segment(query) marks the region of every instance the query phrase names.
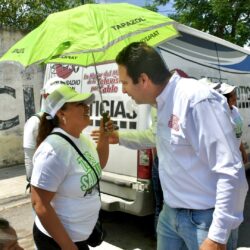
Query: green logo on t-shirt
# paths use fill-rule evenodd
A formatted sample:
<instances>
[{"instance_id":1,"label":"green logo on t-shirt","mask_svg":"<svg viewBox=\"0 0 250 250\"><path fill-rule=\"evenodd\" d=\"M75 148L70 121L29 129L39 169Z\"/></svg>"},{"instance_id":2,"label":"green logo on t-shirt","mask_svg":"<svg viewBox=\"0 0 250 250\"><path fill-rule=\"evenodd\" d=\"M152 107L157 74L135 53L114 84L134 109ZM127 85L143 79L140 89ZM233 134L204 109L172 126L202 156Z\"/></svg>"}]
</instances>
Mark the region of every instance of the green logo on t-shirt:
<instances>
[{"instance_id":1,"label":"green logo on t-shirt","mask_svg":"<svg viewBox=\"0 0 250 250\"><path fill-rule=\"evenodd\" d=\"M101 168L99 162L97 162L95 158L88 152L84 152L84 155L92 167L90 167L88 163L81 157L79 156L77 159L77 161L84 171L85 172L82 176L80 182L81 180L81 190L84 191L90 190L95 186L97 185L97 181L96 174L97 174L99 179L101 175Z\"/></svg>"}]
</instances>

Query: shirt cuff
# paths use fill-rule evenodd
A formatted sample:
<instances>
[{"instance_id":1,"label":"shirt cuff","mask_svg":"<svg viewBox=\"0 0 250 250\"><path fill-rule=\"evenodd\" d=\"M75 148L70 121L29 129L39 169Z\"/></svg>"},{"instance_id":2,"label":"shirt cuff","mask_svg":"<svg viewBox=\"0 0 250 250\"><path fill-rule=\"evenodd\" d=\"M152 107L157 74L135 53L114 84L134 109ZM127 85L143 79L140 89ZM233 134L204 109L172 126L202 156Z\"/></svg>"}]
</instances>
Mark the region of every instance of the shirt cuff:
<instances>
[{"instance_id":1,"label":"shirt cuff","mask_svg":"<svg viewBox=\"0 0 250 250\"><path fill-rule=\"evenodd\" d=\"M226 244L230 235L231 231L232 230L224 229L220 228L216 226L212 223L209 229L208 236L208 238L214 241L222 244Z\"/></svg>"}]
</instances>

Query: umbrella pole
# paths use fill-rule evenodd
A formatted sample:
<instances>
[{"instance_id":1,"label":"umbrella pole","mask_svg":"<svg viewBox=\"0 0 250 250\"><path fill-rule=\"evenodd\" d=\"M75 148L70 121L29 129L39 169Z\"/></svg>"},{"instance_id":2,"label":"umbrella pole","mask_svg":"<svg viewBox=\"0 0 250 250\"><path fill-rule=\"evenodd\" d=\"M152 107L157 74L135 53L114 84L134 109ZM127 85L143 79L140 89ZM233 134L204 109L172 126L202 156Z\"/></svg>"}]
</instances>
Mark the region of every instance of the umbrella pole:
<instances>
[{"instance_id":1,"label":"umbrella pole","mask_svg":"<svg viewBox=\"0 0 250 250\"><path fill-rule=\"evenodd\" d=\"M100 112L103 118L104 125L109 119L109 112L104 110L103 99L102 95L102 91L98 75L97 67L96 64L93 52L92 51L92 56L94 64L95 71L96 75L97 83L100 96L101 101L100 106Z\"/></svg>"}]
</instances>

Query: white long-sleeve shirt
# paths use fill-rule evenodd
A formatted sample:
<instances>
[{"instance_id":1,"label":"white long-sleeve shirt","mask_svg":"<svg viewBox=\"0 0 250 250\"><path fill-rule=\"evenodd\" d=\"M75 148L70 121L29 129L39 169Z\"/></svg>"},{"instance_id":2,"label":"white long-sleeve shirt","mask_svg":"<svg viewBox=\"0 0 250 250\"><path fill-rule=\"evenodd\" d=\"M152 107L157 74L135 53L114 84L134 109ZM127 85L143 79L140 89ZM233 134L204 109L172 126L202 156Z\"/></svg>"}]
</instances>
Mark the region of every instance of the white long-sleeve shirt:
<instances>
[{"instance_id":1,"label":"white long-sleeve shirt","mask_svg":"<svg viewBox=\"0 0 250 250\"><path fill-rule=\"evenodd\" d=\"M243 219L243 213L244 203L248 187L244 169L231 122L229 110L226 100L223 96L192 79L184 79L175 74L170 80L163 92L157 98L157 135L156 141L159 160L159 172L164 195L164 200L170 207L177 208L202 209L215 208L212 223L210 227L208 237L217 242L226 243L231 230L238 227Z\"/></svg>"},{"instance_id":2,"label":"white long-sleeve shirt","mask_svg":"<svg viewBox=\"0 0 250 250\"><path fill-rule=\"evenodd\" d=\"M153 106L151 109L151 116L152 122L151 126L147 129L143 130L131 130L119 131L119 144L128 148L133 149L138 149L136 150L154 148L155 146L156 140L156 127L157 119L156 110Z\"/></svg>"}]
</instances>

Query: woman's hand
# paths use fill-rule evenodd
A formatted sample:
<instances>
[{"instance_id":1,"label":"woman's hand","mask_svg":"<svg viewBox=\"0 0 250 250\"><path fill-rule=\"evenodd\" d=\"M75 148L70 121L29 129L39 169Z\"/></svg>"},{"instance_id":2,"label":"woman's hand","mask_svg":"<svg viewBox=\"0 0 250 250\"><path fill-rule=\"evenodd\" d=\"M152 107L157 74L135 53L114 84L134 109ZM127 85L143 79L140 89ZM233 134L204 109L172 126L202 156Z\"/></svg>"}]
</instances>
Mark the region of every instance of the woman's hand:
<instances>
[{"instance_id":1,"label":"woman's hand","mask_svg":"<svg viewBox=\"0 0 250 250\"><path fill-rule=\"evenodd\" d=\"M107 136L110 132L111 133L115 130L116 126L112 120L108 120L104 125L104 131L106 134Z\"/></svg>"},{"instance_id":2,"label":"woman's hand","mask_svg":"<svg viewBox=\"0 0 250 250\"><path fill-rule=\"evenodd\" d=\"M105 125L104 123L104 119L101 119L100 124L100 128L92 131L90 135L91 135L92 139L97 143L104 138L106 139L108 138L109 145L110 144L115 144L119 143L119 136L117 131L116 131L118 128L116 124L108 117L108 121L105 122Z\"/></svg>"}]
</instances>

